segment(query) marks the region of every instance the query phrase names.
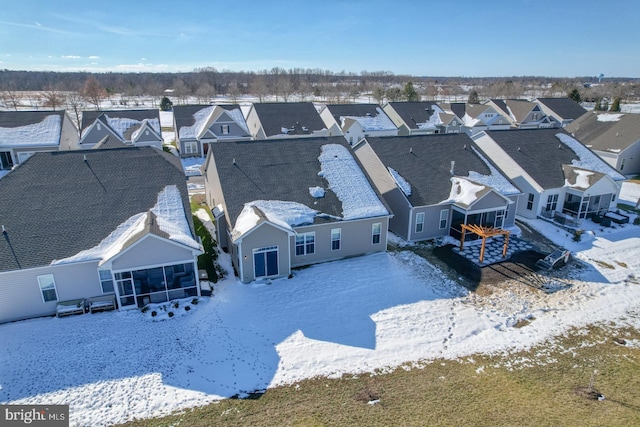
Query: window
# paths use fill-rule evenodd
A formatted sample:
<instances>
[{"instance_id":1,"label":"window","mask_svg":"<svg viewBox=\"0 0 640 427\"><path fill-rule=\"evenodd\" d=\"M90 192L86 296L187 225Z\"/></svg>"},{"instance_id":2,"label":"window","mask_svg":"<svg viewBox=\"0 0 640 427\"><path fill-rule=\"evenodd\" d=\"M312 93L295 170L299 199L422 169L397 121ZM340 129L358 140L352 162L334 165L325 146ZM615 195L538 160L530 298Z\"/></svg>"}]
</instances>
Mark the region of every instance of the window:
<instances>
[{"instance_id":1,"label":"window","mask_svg":"<svg viewBox=\"0 0 640 427\"><path fill-rule=\"evenodd\" d=\"M532 116L532 120L538 120L538 115L537 113L533 113Z\"/></svg>"},{"instance_id":2,"label":"window","mask_svg":"<svg viewBox=\"0 0 640 427\"><path fill-rule=\"evenodd\" d=\"M230 133L230 130L229 125L221 125L221 133L226 135Z\"/></svg>"},{"instance_id":3,"label":"window","mask_svg":"<svg viewBox=\"0 0 640 427\"><path fill-rule=\"evenodd\" d=\"M37 276L38 283L42 294L43 302L57 301L58 300L55 282L53 274L48 274L46 275Z\"/></svg>"},{"instance_id":4,"label":"window","mask_svg":"<svg viewBox=\"0 0 640 427\"><path fill-rule=\"evenodd\" d=\"M504 223L505 214L505 210L497 210L495 216L495 225L494 223L495 228L502 228Z\"/></svg>"},{"instance_id":5,"label":"window","mask_svg":"<svg viewBox=\"0 0 640 427\"><path fill-rule=\"evenodd\" d=\"M308 233L304 233L296 235L296 256L312 254L315 253L315 232L310 232Z\"/></svg>"},{"instance_id":6,"label":"window","mask_svg":"<svg viewBox=\"0 0 640 427\"><path fill-rule=\"evenodd\" d=\"M372 224L372 244L379 244L381 240L381 223L376 223Z\"/></svg>"},{"instance_id":7,"label":"window","mask_svg":"<svg viewBox=\"0 0 640 427\"><path fill-rule=\"evenodd\" d=\"M529 193L528 195L527 210L531 210L533 209L534 199L534 195L533 193Z\"/></svg>"},{"instance_id":8,"label":"window","mask_svg":"<svg viewBox=\"0 0 640 427\"><path fill-rule=\"evenodd\" d=\"M620 171L623 171L625 164L626 158L623 158L620 165Z\"/></svg>"},{"instance_id":9,"label":"window","mask_svg":"<svg viewBox=\"0 0 640 427\"><path fill-rule=\"evenodd\" d=\"M553 195L549 195L548 198L546 206L546 211L555 211L557 206L558 197L557 193Z\"/></svg>"},{"instance_id":10,"label":"window","mask_svg":"<svg viewBox=\"0 0 640 427\"><path fill-rule=\"evenodd\" d=\"M103 294L107 294L115 292L114 291L114 286L110 270L100 270L98 271L102 289Z\"/></svg>"},{"instance_id":11,"label":"window","mask_svg":"<svg viewBox=\"0 0 640 427\"><path fill-rule=\"evenodd\" d=\"M439 227L440 229L444 229L447 227L448 217L448 210L444 209L446 210L441 210L440 214Z\"/></svg>"},{"instance_id":12,"label":"window","mask_svg":"<svg viewBox=\"0 0 640 427\"><path fill-rule=\"evenodd\" d=\"M192 141L190 142L185 142L184 144L185 150L185 154L197 154L198 150L197 143L196 141Z\"/></svg>"},{"instance_id":13,"label":"window","mask_svg":"<svg viewBox=\"0 0 640 427\"><path fill-rule=\"evenodd\" d=\"M416 214L416 223L415 232L418 233L422 232L424 227L424 222L425 214L422 212Z\"/></svg>"},{"instance_id":14,"label":"window","mask_svg":"<svg viewBox=\"0 0 640 427\"><path fill-rule=\"evenodd\" d=\"M338 228L336 229L332 229L331 232L331 251L340 250L341 246L341 230L342 229Z\"/></svg>"}]
</instances>

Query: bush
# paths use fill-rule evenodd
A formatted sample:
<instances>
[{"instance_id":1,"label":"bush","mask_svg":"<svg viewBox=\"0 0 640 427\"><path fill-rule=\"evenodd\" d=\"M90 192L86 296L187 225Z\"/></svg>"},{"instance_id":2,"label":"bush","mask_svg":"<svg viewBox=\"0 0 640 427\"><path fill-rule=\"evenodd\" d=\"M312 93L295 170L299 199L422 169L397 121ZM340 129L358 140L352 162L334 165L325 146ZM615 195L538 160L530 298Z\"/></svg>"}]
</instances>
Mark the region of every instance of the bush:
<instances>
[{"instance_id":1,"label":"bush","mask_svg":"<svg viewBox=\"0 0 640 427\"><path fill-rule=\"evenodd\" d=\"M151 312L151 316L153 317L157 316L157 312L155 310Z\"/></svg>"},{"instance_id":2,"label":"bush","mask_svg":"<svg viewBox=\"0 0 640 427\"><path fill-rule=\"evenodd\" d=\"M177 309L178 307L179 309L179 302L175 301L173 304L173 307Z\"/></svg>"},{"instance_id":3,"label":"bush","mask_svg":"<svg viewBox=\"0 0 640 427\"><path fill-rule=\"evenodd\" d=\"M141 310L142 313L146 313L149 309L149 306L144 306Z\"/></svg>"},{"instance_id":4,"label":"bush","mask_svg":"<svg viewBox=\"0 0 640 427\"><path fill-rule=\"evenodd\" d=\"M191 309L191 307L190 306L186 306L184 307L185 311L190 311Z\"/></svg>"},{"instance_id":5,"label":"bush","mask_svg":"<svg viewBox=\"0 0 640 427\"><path fill-rule=\"evenodd\" d=\"M169 98L165 96L161 99L160 108L163 111L168 111L172 109L172 103Z\"/></svg>"},{"instance_id":6,"label":"bush","mask_svg":"<svg viewBox=\"0 0 640 427\"><path fill-rule=\"evenodd\" d=\"M580 242L582 237L583 231L584 230L576 230L574 231L573 240L575 242Z\"/></svg>"},{"instance_id":7,"label":"bush","mask_svg":"<svg viewBox=\"0 0 640 427\"><path fill-rule=\"evenodd\" d=\"M174 313L172 312L168 312L168 317L172 318L174 315Z\"/></svg>"},{"instance_id":8,"label":"bush","mask_svg":"<svg viewBox=\"0 0 640 427\"><path fill-rule=\"evenodd\" d=\"M197 298L194 298L191 302L192 305L197 305L199 301Z\"/></svg>"},{"instance_id":9,"label":"bush","mask_svg":"<svg viewBox=\"0 0 640 427\"><path fill-rule=\"evenodd\" d=\"M640 216L638 216L633 220L633 224L636 225L640 225Z\"/></svg>"}]
</instances>

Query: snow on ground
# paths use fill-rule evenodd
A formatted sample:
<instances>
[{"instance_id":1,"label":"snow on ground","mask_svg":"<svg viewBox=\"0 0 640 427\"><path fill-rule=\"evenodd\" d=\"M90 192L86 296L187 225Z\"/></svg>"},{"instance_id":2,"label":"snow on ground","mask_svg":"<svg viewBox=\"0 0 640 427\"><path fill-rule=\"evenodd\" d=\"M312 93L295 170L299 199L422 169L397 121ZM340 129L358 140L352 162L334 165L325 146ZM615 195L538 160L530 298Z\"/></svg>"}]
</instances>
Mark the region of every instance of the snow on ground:
<instances>
[{"instance_id":1,"label":"snow on ground","mask_svg":"<svg viewBox=\"0 0 640 427\"><path fill-rule=\"evenodd\" d=\"M191 157L187 158L182 158L181 160L183 167L186 176L201 176L202 174L200 168L203 163L204 163L205 159L204 157Z\"/></svg>"},{"instance_id":2,"label":"snow on ground","mask_svg":"<svg viewBox=\"0 0 640 427\"><path fill-rule=\"evenodd\" d=\"M161 127L173 127L173 111L160 111L160 121Z\"/></svg>"},{"instance_id":3,"label":"snow on ground","mask_svg":"<svg viewBox=\"0 0 640 427\"><path fill-rule=\"evenodd\" d=\"M483 298L450 281L434 266L408 250L370 255L317 265L294 272L293 278L243 284L231 277L215 285L214 297L201 299L196 306L185 300L176 310L190 309L162 322L139 310L31 320L0 325L3 346L0 350L0 401L18 404L70 404L71 425L105 425L164 414L217 400L321 375L338 378L341 374L383 371L406 365L421 366L437 358L456 359L479 353L502 353L525 349L573 328L604 321L640 328L640 318L627 313L639 310L640 284L628 275L640 272L640 227L628 226L596 231L577 243L563 230L535 221L530 223L560 245L571 249L577 259L563 288L549 295L514 284ZM221 254L224 269L231 271L229 256ZM529 319L527 326L515 328L516 321ZM624 190L625 194L637 191L635 185ZM613 268L604 267L596 262L610 263Z\"/></svg>"}]
</instances>

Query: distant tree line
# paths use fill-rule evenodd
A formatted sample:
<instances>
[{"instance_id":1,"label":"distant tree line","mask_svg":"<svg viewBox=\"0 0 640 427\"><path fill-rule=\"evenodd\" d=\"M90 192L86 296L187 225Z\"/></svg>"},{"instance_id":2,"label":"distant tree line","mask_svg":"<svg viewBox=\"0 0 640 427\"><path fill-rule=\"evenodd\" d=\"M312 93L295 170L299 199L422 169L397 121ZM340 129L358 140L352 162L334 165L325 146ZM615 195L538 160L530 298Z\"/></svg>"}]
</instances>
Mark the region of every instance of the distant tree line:
<instances>
[{"instance_id":1,"label":"distant tree line","mask_svg":"<svg viewBox=\"0 0 640 427\"><path fill-rule=\"evenodd\" d=\"M640 100L640 79L606 79L601 84L596 77L562 78L527 76L502 78L446 77L422 77L394 74L388 71L362 72L358 73L299 68L285 69L280 67L254 72L219 71L211 66L182 73L110 73L24 71L0 70L0 108L15 109L20 107L45 108L57 109L64 108L74 112L89 108L98 109L107 97L112 103L135 108L142 96L153 97L157 106L166 95L174 106L191 102L208 103L218 96L226 97L235 103L240 96L253 96L261 102L272 100L283 102L312 100L335 103L348 103L364 97L371 102L431 100L478 103L491 98L527 98L569 96L579 102L591 102L602 108L618 99L618 103Z\"/></svg>"}]
</instances>

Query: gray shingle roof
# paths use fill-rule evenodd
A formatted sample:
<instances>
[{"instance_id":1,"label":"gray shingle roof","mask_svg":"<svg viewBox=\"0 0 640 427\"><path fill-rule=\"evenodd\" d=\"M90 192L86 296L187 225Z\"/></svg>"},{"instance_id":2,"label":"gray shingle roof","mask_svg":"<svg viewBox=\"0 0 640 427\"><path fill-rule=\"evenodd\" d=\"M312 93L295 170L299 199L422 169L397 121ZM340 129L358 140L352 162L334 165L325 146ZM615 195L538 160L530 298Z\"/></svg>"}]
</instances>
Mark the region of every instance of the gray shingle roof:
<instances>
[{"instance_id":1,"label":"gray shingle roof","mask_svg":"<svg viewBox=\"0 0 640 427\"><path fill-rule=\"evenodd\" d=\"M389 104L396 112L410 129L418 129L418 124L427 122L434 112L434 105L437 106L436 102L430 102L390 102Z\"/></svg>"},{"instance_id":2,"label":"gray shingle roof","mask_svg":"<svg viewBox=\"0 0 640 427\"><path fill-rule=\"evenodd\" d=\"M60 110L52 111L46 111L41 110L37 111L0 111L0 127L12 128L19 127L42 122L47 117L51 115L57 115L64 119L65 112Z\"/></svg>"},{"instance_id":3,"label":"gray shingle roof","mask_svg":"<svg viewBox=\"0 0 640 427\"><path fill-rule=\"evenodd\" d=\"M158 195L167 185L176 185L182 194L183 204L188 213L189 204L184 173L179 158L150 147L133 147L120 149L36 153L0 180L0 224L5 226L10 244L0 235L0 271L17 269L19 262L21 269L49 265L53 260L66 258L97 245L120 225L135 214L146 212L156 204ZM192 219L190 213L187 217L192 229Z\"/></svg>"},{"instance_id":4,"label":"gray shingle roof","mask_svg":"<svg viewBox=\"0 0 640 427\"><path fill-rule=\"evenodd\" d=\"M593 112L585 115L567 125L566 130L592 149L602 151L611 151L616 152L627 148L634 143L640 140L640 114L617 114L619 117L617 121L598 121L598 115L603 114L607 117L613 117L605 113L597 113Z\"/></svg>"},{"instance_id":5,"label":"gray shingle roof","mask_svg":"<svg viewBox=\"0 0 640 427\"><path fill-rule=\"evenodd\" d=\"M338 217L342 216L342 204L333 191L327 190L323 198L315 198L310 195L309 188L318 186L327 189L329 183L318 175L321 167L319 160L322 146L326 144L337 144L349 148L343 137L325 137L321 138L287 139L237 142L221 142L211 145L210 149L217 169L229 216L233 226L245 203L260 200L290 201L300 203L320 212ZM316 222L327 221L316 216Z\"/></svg>"},{"instance_id":6,"label":"gray shingle roof","mask_svg":"<svg viewBox=\"0 0 640 427\"><path fill-rule=\"evenodd\" d=\"M253 107L259 118L265 133L267 137L283 134L282 128L289 129L288 135L301 135L310 134L314 131L319 131L327 128L312 102L299 102L297 103L254 103Z\"/></svg>"},{"instance_id":7,"label":"gray shingle roof","mask_svg":"<svg viewBox=\"0 0 640 427\"><path fill-rule=\"evenodd\" d=\"M465 134L458 134L443 134L390 137L367 138L367 141L385 166L393 168L406 180L411 184L411 195L407 197L413 206L425 206L437 204L449 198L451 187L451 162L455 161L454 169L455 175L466 177L471 170L484 175L491 175L488 165L470 148L475 146L474 142Z\"/></svg>"},{"instance_id":8,"label":"gray shingle roof","mask_svg":"<svg viewBox=\"0 0 640 427\"><path fill-rule=\"evenodd\" d=\"M340 122L340 117L348 116L361 117L371 116L375 117L380 114L384 114L379 104L327 104L326 106L339 124Z\"/></svg>"},{"instance_id":9,"label":"gray shingle roof","mask_svg":"<svg viewBox=\"0 0 640 427\"><path fill-rule=\"evenodd\" d=\"M561 120L566 119L574 120L585 114L588 111L585 109L576 102L569 98L537 98L538 102L544 105L555 114L555 117Z\"/></svg>"},{"instance_id":10,"label":"gray shingle roof","mask_svg":"<svg viewBox=\"0 0 640 427\"><path fill-rule=\"evenodd\" d=\"M579 160L579 156L557 138L557 134L566 133L563 129L554 128L551 129L511 130L499 131L487 131L486 133L517 163L539 184L545 189L559 188L564 185L565 176L562 167L566 164L571 165L573 160Z\"/></svg>"}]
</instances>

